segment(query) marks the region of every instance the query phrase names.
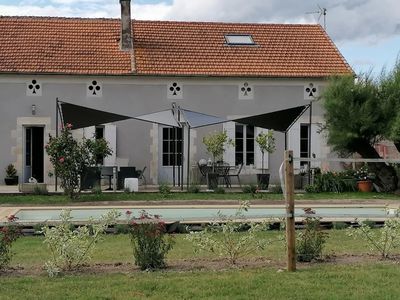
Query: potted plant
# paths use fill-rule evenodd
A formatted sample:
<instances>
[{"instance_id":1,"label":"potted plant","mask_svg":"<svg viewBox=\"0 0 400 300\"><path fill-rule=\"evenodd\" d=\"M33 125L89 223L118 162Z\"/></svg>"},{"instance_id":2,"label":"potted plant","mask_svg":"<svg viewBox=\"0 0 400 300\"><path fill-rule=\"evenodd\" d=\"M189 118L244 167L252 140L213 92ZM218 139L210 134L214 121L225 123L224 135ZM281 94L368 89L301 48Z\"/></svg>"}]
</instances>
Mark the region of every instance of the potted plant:
<instances>
[{"instance_id":1,"label":"potted plant","mask_svg":"<svg viewBox=\"0 0 400 300\"><path fill-rule=\"evenodd\" d=\"M268 174L264 173L264 158L265 152L266 152L270 154L274 152L276 148L275 143L275 139L273 130L268 130L267 132L263 132L259 133L255 140L259 147L262 154L262 172L261 174L257 174L257 180L259 187L263 190L267 189L269 184L270 174Z\"/></svg>"},{"instance_id":2,"label":"potted plant","mask_svg":"<svg viewBox=\"0 0 400 300\"><path fill-rule=\"evenodd\" d=\"M355 172L355 176L357 180L357 187L360 192L371 192L373 188L373 180L376 176L374 174L369 172L367 163L363 166Z\"/></svg>"},{"instance_id":3,"label":"potted plant","mask_svg":"<svg viewBox=\"0 0 400 300\"><path fill-rule=\"evenodd\" d=\"M215 189L218 185L218 173L215 172L215 167L216 161L221 160L224 152L225 152L225 146L234 145L233 141L228 136L226 130L220 132L215 132L203 137L203 143L206 147L208 153L212 155L212 172L207 172L207 183L209 189Z\"/></svg>"},{"instance_id":4,"label":"potted plant","mask_svg":"<svg viewBox=\"0 0 400 300\"><path fill-rule=\"evenodd\" d=\"M4 180L6 185L16 185L18 184L18 180L17 171L14 166L13 164L9 164L6 168L6 176Z\"/></svg>"}]
</instances>

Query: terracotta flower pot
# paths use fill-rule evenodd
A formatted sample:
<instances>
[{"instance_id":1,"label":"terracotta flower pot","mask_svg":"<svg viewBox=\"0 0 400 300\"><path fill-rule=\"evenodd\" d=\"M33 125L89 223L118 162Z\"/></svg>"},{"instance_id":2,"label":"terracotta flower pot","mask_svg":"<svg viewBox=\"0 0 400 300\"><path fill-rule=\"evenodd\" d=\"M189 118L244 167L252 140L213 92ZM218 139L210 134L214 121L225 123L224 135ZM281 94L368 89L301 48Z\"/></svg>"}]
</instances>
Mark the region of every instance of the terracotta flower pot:
<instances>
[{"instance_id":1,"label":"terracotta flower pot","mask_svg":"<svg viewBox=\"0 0 400 300\"><path fill-rule=\"evenodd\" d=\"M362 181L358 181L357 184L358 190L361 192L371 192L373 187L372 181L368 180L360 180Z\"/></svg>"}]
</instances>

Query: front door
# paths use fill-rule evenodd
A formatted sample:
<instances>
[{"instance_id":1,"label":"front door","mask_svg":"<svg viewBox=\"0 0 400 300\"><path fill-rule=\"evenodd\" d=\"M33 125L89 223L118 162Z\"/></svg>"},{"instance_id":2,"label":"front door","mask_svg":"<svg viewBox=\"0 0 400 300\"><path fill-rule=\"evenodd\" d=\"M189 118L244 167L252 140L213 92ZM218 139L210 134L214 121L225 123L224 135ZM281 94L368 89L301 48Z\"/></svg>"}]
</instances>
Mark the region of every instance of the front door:
<instances>
[{"instance_id":1,"label":"front door","mask_svg":"<svg viewBox=\"0 0 400 300\"><path fill-rule=\"evenodd\" d=\"M24 159L25 157L24 166L24 182L28 182L30 177L36 178L37 182L42 183L44 179L44 127L35 126L33 127L25 127L25 138Z\"/></svg>"}]
</instances>

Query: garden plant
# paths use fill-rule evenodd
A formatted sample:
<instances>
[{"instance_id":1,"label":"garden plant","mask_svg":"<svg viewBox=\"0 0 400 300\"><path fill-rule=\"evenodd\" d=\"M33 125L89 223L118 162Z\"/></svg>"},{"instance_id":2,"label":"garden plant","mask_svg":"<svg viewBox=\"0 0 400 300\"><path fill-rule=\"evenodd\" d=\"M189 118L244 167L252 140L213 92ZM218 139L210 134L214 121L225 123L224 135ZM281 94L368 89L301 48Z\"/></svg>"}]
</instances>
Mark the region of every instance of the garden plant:
<instances>
[{"instance_id":1,"label":"garden plant","mask_svg":"<svg viewBox=\"0 0 400 300\"><path fill-rule=\"evenodd\" d=\"M21 233L20 229L15 223L16 218L13 214L7 217L7 224L0 228L0 270L7 268L11 260L13 254L11 250L12 245L17 239Z\"/></svg>"},{"instance_id":2,"label":"garden plant","mask_svg":"<svg viewBox=\"0 0 400 300\"><path fill-rule=\"evenodd\" d=\"M276 148L275 143L275 139L273 130L268 130L267 132L263 132L259 133L255 140L257 143L259 147L262 154L262 173L264 173L264 158L265 152L266 152L270 154L274 152Z\"/></svg>"},{"instance_id":3,"label":"garden plant","mask_svg":"<svg viewBox=\"0 0 400 300\"><path fill-rule=\"evenodd\" d=\"M257 250L264 250L271 242L270 240L260 237L257 233L266 229L268 224L266 222L262 223L258 223L247 221L243 213L249 209L249 204L247 201L243 201L234 216L226 216L219 211L217 215L217 219L202 231L198 232L190 232L186 239L193 243L195 252L204 251L213 253L221 257L227 258L230 264L235 265L237 260L250 254Z\"/></svg>"},{"instance_id":4,"label":"garden plant","mask_svg":"<svg viewBox=\"0 0 400 300\"><path fill-rule=\"evenodd\" d=\"M213 166L217 160L222 160L224 151L226 146L233 146L234 144L233 140L229 138L228 137L226 130L219 132L215 132L203 137L203 143L206 147L207 152L211 154L212 156L213 162Z\"/></svg>"},{"instance_id":5,"label":"garden plant","mask_svg":"<svg viewBox=\"0 0 400 300\"><path fill-rule=\"evenodd\" d=\"M303 230L298 231L296 238L296 253L297 261L302 262L309 262L313 260L320 259L322 256L322 252L328 236L327 232L322 231L320 224L320 218L310 215L305 218L303 222L304 226Z\"/></svg>"},{"instance_id":6,"label":"garden plant","mask_svg":"<svg viewBox=\"0 0 400 300\"><path fill-rule=\"evenodd\" d=\"M128 216L130 228L129 230L133 251L133 255L135 260L135 264L143 270L151 270L163 268L166 266L165 259L166 254L171 250L174 244L174 241L172 237L166 233L166 223L160 219L160 216L150 214L145 211L141 211L139 217L133 217L131 211L127 211L126 214Z\"/></svg>"},{"instance_id":7,"label":"garden plant","mask_svg":"<svg viewBox=\"0 0 400 300\"><path fill-rule=\"evenodd\" d=\"M391 219L386 220L382 228L377 229L373 229L367 222L358 220L358 227L348 229L348 235L354 237L359 237L366 241L370 247L371 251L378 251L383 259L388 258L393 250L394 249L400 247L400 217L390 218ZM397 211L398 216L399 211Z\"/></svg>"},{"instance_id":8,"label":"garden plant","mask_svg":"<svg viewBox=\"0 0 400 300\"><path fill-rule=\"evenodd\" d=\"M114 209L103 216L97 221L90 219L87 225L75 227L72 222L71 210L63 210L60 215L61 223L53 227L46 226L42 228L45 237L44 242L50 251L51 257L45 264L45 268L49 276L53 277L64 271L68 271L75 270L87 263L90 259L96 243L100 240L102 234L106 230L108 226L114 224L119 215Z\"/></svg>"},{"instance_id":9,"label":"garden plant","mask_svg":"<svg viewBox=\"0 0 400 300\"><path fill-rule=\"evenodd\" d=\"M95 165L99 157L105 157L111 154L112 150L110 149L106 140L102 139L87 139L83 138L82 141L78 141L72 137L73 124L66 124L66 126L61 129L61 134L57 137L50 136L49 142L45 147L47 153L54 168L55 173L61 180L61 186L66 194L72 199L79 197L81 189L80 188L80 179L88 168Z\"/></svg>"}]
</instances>

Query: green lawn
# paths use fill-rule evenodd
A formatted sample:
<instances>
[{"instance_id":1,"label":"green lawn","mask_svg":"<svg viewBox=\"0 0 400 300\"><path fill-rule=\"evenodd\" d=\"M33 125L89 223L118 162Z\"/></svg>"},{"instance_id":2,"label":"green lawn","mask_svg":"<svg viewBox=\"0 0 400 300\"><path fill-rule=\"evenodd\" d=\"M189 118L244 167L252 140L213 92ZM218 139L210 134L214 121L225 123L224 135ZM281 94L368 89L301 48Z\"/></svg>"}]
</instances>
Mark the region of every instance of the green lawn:
<instances>
[{"instance_id":1,"label":"green lawn","mask_svg":"<svg viewBox=\"0 0 400 300\"><path fill-rule=\"evenodd\" d=\"M0 205L10 204L19 205L34 205L38 204L55 205L69 205L78 203L104 201L152 201L175 200L183 201L186 200L250 200L254 199L261 200L283 201L283 194L263 193L253 196L251 194L237 193L227 193L223 194L209 193L172 193L164 197L159 193L113 193L91 194L83 194L79 199L72 201L67 197L63 195L0 195ZM315 193L295 194L295 200L320 200L333 199L366 200L400 200L400 196L394 194L376 193L364 193L355 192L351 193Z\"/></svg>"},{"instance_id":2,"label":"green lawn","mask_svg":"<svg viewBox=\"0 0 400 300\"><path fill-rule=\"evenodd\" d=\"M219 271L199 270L188 271L124 272L109 274L84 274L66 275L59 278L48 278L44 270L37 276L0 276L0 299L398 299L400 288L398 281L400 277L400 269L397 261L380 261L378 255L371 260L349 264L326 262L311 264L298 264L299 269L296 273L276 272L285 266L285 245L281 242L275 242L265 250L253 253L254 258L262 256L271 260L271 264L264 268L247 269L225 268ZM129 235L105 235L97 245L91 264L104 263L132 263L133 259L130 244ZM43 243L43 237L21 237L13 246L14 256L12 262L12 267L40 268L49 257L48 251ZM345 230L330 230L324 253L338 256L364 254L371 252L362 240L348 237ZM184 239L184 234L175 235L176 243L173 249L168 255L168 262L172 263L187 259L211 259L216 257L212 254L206 253L194 254L192 244ZM268 231L259 234L275 240L282 234L277 231ZM400 248L396 253L400 253Z\"/></svg>"},{"instance_id":3,"label":"green lawn","mask_svg":"<svg viewBox=\"0 0 400 300\"><path fill-rule=\"evenodd\" d=\"M51 279L44 276L34 277L16 277L0 278L1 290L0 299L7 299L375 299L398 299L400 292L398 281L400 274L400 269L397 265L385 263L376 263L361 265L317 265L293 273L281 272L271 268L260 269L232 270L213 272L208 271L184 272L161 272L149 273L143 272L131 274L103 274L72 276Z\"/></svg>"}]
</instances>

